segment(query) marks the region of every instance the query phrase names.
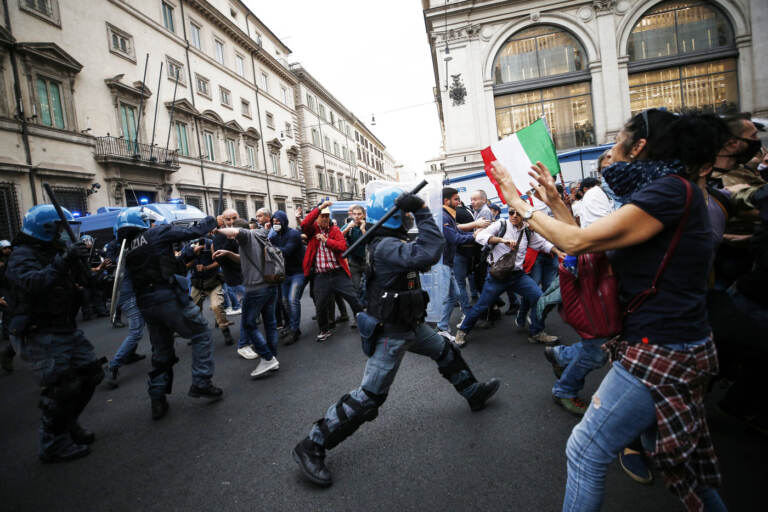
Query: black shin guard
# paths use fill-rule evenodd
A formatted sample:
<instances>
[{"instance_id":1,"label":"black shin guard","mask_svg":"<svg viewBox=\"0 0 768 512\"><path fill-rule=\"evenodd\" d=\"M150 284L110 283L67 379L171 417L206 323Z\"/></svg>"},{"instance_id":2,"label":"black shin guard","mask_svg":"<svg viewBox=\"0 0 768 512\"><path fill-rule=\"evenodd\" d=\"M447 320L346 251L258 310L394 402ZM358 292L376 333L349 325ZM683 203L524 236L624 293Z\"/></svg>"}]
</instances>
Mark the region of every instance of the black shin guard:
<instances>
[{"instance_id":1,"label":"black shin guard","mask_svg":"<svg viewBox=\"0 0 768 512\"><path fill-rule=\"evenodd\" d=\"M448 340L445 340L445 345L440 357L437 361L438 369L442 376L452 383L457 391L461 393L464 389L477 382L476 378L462 356L461 350ZM467 372L463 375L459 375L459 379L454 382L454 377L463 372Z\"/></svg>"},{"instance_id":2,"label":"black shin guard","mask_svg":"<svg viewBox=\"0 0 768 512\"><path fill-rule=\"evenodd\" d=\"M343 395L336 405L336 411L338 419L338 423L331 432L323 418L316 423L322 433L324 441L323 446L326 449L331 449L353 434L364 422L373 421L378 415L378 408L383 404L386 399L387 395L379 395L363 390L364 392L373 403L372 405L363 405L348 394ZM347 415L344 409L343 405L347 405L352 411L352 415Z\"/></svg>"}]
</instances>

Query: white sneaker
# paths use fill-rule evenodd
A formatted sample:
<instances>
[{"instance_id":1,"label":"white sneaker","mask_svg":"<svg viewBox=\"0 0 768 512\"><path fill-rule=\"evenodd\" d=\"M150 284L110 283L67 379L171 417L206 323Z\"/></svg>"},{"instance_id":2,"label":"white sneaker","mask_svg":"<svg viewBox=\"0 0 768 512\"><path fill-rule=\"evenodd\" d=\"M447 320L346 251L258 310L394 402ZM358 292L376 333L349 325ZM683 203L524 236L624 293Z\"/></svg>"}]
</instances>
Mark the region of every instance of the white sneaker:
<instances>
[{"instance_id":1,"label":"white sneaker","mask_svg":"<svg viewBox=\"0 0 768 512\"><path fill-rule=\"evenodd\" d=\"M466 315L464 314L463 314L460 321L456 324L457 329L460 329L462 324L464 320Z\"/></svg>"},{"instance_id":2,"label":"white sneaker","mask_svg":"<svg viewBox=\"0 0 768 512\"><path fill-rule=\"evenodd\" d=\"M259 355L253 350L252 346L248 345L241 348L237 349L237 353L242 357L247 360L251 360L259 358Z\"/></svg>"},{"instance_id":3,"label":"white sneaker","mask_svg":"<svg viewBox=\"0 0 768 512\"><path fill-rule=\"evenodd\" d=\"M225 310L225 314L230 316L239 315L242 313L242 309L240 308L236 309L228 308Z\"/></svg>"},{"instance_id":4,"label":"white sneaker","mask_svg":"<svg viewBox=\"0 0 768 512\"><path fill-rule=\"evenodd\" d=\"M456 341L455 340L454 336L449 332L447 331L438 331L437 334L451 341L452 342Z\"/></svg>"},{"instance_id":5,"label":"white sneaker","mask_svg":"<svg viewBox=\"0 0 768 512\"><path fill-rule=\"evenodd\" d=\"M258 377L263 376L268 373L279 369L279 363L275 356L270 360L260 359L259 363L255 369L250 373L251 377Z\"/></svg>"}]
</instances>

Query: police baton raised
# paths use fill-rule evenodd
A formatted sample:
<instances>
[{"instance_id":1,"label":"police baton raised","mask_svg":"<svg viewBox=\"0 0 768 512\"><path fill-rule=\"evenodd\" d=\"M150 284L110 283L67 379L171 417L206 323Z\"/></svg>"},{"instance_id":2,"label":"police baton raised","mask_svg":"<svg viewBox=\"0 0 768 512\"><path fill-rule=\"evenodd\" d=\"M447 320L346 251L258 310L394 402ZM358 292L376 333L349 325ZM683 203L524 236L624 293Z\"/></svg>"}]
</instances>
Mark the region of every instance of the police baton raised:
<instances>
[{"instance_id":1,"label":"police baton raised","mask_svg":"<svg viewBox=\"0 0 768 512\"><path fill-rule=\"evenodd\" d=\"M73 230L64 214L62 208L57 200L50 184L44 182L43 186L51 201L51 202L55 209L69 236L71 244L74 244L78 239L75 235ZM80 264L79 266L85 283L89 274L88 269L82 259L78 258Z\"/></svg>"},{"instance_id":2,"label":"police baton raised","mask_svg":"<svg viewBox=\"0 0 768 512\"><path fill-rule=\"evenodd\" d=\"M345 258L357 247L366 243L380 227L383 224L393 216L398 210L398 206L393 206L383 217L372 226L366 230L365 234L351 245L341 256ZM409 194L416 194L428 184L426 180L422 180L414 189L409 192Z\"/></svg>"}]
</instances>

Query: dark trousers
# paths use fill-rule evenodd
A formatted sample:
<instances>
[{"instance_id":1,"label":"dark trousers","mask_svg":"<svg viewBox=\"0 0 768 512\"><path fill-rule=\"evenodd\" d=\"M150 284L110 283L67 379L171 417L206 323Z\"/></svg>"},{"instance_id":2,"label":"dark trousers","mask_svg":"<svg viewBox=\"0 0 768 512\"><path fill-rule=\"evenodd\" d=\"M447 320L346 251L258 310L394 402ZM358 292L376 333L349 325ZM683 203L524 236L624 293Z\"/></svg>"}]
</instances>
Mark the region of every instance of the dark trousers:
<instances>
[{"instance_id":1,"label":"dark trousers","mask_svg":"<svg viewBox=\"0 0 768 512\"><path fill-rule=\"evenodd\" d=\"M349 304L354 315L363 310L357 297L357 292L351 279L344 270L339 268L329 272L320 273L316 273L313 278L314 294L314 298L316 306L318 323L321 331L329 330L329 315L328 311L334 302L334 296L342 298Z\"/></svg>"}]
</instances>

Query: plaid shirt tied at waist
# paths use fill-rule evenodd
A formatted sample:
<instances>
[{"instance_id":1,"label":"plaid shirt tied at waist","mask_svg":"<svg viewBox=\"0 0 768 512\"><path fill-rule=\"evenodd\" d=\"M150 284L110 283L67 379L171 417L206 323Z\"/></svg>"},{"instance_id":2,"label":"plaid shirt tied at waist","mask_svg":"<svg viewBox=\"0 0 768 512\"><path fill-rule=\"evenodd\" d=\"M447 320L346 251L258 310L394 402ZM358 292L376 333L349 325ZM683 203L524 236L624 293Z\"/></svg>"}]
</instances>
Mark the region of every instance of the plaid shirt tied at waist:
<instances>
[{"instance_id":1,"label":"plaid shirt tied at waist","mask_svg":"<svg viewBox=\"0 0 768 512\"><path fill-rule=\"evenodd\" d=\"M315 271L318 273L324 273L332 271L335 269L340 267L332 250L327 247L326 243L321 241L319 244L315 258ZM328 236L327 232L323 233Z\"/></svg>"},{"instance_id":2,"label":"plaid shirt tied at waist","mask_svg":"<svg viewBox=\"0 0 768 512\"><path fill-rule=\"evenodd\" d=\"M721 475L705 415L704 404L704 393L707 380L719 372L716 348L711 338L688 351L670 350L661 345L633 344L615 339L602 346L609 353L611 361L619 361L624 368L649 388L655 404L657 427L655 446L649 454L664 475L667 488L680 498L688 511L702 511L704 506L694 490L700 486L719 487L721 483Z\"/></svg>"}]
</instances>

